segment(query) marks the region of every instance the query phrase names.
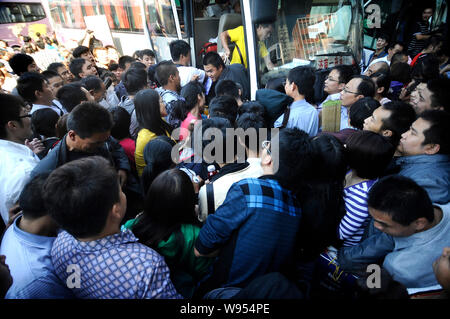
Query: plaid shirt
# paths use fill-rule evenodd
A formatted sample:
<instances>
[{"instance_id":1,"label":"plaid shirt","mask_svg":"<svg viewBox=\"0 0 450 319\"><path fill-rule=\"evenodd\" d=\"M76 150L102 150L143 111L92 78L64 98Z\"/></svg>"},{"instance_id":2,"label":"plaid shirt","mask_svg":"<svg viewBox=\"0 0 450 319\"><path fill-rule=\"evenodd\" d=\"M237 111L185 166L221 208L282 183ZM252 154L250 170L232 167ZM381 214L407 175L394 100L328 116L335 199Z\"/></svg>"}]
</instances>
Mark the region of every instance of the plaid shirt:
<instances>
[{"instance_id":1,"label":"plaid shirt","mask_svg":"<svg viewBox=\"0 0 450 319\"><path fill-rule=\"evenodd\" d=\"M218 286L243 286L249 283L252 279L270 272L280 271L292 255L296 237L300 223L301 211L294 195L269 176L264 176L258 179L254 178L244 179L234 184L230 189L224 202L213 215L209 215L199 234L195 247L202 254L208 254L220 248L221 253L215 265L215 274L220 273L220 278L214 279Z\"/></svg>"},{"instance_id":2,"label":"plaid shirt","mask_svg":"<svg viewBox=\"0 0 450 319\"><path fill-rule=\"evenodd\" d=\"M73 265L79 266L80 271L80 288L72 288L77 298L100 299L165 299L182 298L176 291L169 277L169 270L163 257L150 248L140 244L131 231L127 230L95 241L83 242L79 241L65 231L61 232L55 241L51 252L52 260L57 276L65 283L77 282L71 279L76 272L68 266Z\"/></svg>"}]
</instances>

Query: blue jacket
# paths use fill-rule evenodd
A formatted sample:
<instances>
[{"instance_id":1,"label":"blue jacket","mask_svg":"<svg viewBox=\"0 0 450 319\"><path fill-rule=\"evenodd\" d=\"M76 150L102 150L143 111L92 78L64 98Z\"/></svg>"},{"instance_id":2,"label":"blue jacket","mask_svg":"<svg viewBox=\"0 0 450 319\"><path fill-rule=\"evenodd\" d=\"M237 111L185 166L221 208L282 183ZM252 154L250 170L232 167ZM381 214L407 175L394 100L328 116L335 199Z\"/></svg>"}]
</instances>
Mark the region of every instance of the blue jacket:
<instances>
[{"instance_id":1,"label":"blue jacket","mask_svg":"<svg viewBox=\"0 0 450 319\"><path fill-rule=\"evenodd\" d=\"M434 155L419 155L399 157L395 159L396 164L400 167L399 175L411 178L419 185L427 191L432 203L443 204L450 202L450 194L449 190L450 186L450 155L436 154Z\"/></svg>"}]
</instances>

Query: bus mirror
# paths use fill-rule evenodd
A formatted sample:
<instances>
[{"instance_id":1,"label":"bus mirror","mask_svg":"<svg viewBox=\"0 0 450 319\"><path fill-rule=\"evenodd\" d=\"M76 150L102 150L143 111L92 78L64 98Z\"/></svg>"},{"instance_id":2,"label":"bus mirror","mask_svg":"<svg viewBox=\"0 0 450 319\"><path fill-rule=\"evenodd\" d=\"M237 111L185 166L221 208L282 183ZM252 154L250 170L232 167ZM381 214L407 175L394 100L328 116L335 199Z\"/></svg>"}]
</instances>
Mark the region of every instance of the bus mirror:
<instances>
[{"instance_id":1,"label":"bus mirror","mask_svg":"<svg viewBox=\"0 0 450 319\"><path fill-rule=\"evenodd\" d=\"M270 24L275 22L277 18L277 12L278 0L253 0L251 3L252 20L253 24Z\"/></svg>"}]
</instances>

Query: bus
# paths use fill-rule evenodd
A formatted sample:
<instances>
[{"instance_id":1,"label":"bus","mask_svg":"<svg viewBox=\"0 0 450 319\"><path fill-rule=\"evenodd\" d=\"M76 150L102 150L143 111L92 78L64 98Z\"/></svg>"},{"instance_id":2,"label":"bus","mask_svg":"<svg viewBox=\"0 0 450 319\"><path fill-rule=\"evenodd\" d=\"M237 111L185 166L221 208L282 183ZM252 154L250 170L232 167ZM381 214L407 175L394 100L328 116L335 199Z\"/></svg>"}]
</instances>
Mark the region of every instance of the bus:
<instances>
[{"instance_id":1,"label":"bus","mask_svg":"<svg viewBox=\"0 0 450 319\"><path fill-rule=\"evenodd\" d=\"M362 57L363 31L363 0L241 0L241 13L228 13L218 17L205 15L204 7L212 1L174 0L47 0L55 30L62 43L69 41L79 41L86 26L84 17L105 15L114 44L122 54L130 55L137 50L149 48L156 52L158 61L170 59L169 43L176 39L182 39L190 43L192 50L192 65L202 68L200 52L205 43L216 40L220 51L221 45L218 35L225 29L244 25L246 48L251 87L252 97L258 88L264 87L270 79L285 76L289 69L298 65L310 65L317 69L326 69L338 64L348 64L359 65ZM272 35L264 41L275 68L269 72L257 54L260 43L256 39L256 25L262 23L273 25Z\"/></svg>"},{"instance_id":2,"label":"bus","mask_svg":"<svg viewBox=\"0 0 450 319\"><path fill-rule=\"evenodd\" d=\"M4 1L0 2L0 39L8 42L9 46L22 45L19 41L19 35L28 36L34 39L37 38L36 33L39 33L43 36L52 34L52 29L48 14L42 1L32 0L19 0L14 2Z\"/></svg>"}]
</instances>

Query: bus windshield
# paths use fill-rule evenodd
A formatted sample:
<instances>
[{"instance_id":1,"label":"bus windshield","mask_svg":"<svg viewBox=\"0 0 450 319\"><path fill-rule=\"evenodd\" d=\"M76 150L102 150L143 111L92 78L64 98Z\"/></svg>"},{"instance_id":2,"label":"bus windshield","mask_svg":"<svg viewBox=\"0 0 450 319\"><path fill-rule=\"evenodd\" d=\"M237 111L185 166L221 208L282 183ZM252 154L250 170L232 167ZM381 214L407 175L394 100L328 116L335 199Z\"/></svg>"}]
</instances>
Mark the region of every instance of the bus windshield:
<instances>
[{"instance_id":1,"label":"bus windshield","mask_svg":"<svg viewBox=\"0 0 450 319\"><path fill-rule=\"evenodd\" d=\"M308 65L318 69L323 69L342 64L359 64L361 60L362 44L362 3L357 0L315 0L309 1L287 0L279 0L278 5L277 20L271 24L262 24L254 26L256 37L258 43L257 66L260 84L264 86L271 78L285 77L290 69L297 66Z\"/></svg>"}]
</instances>

